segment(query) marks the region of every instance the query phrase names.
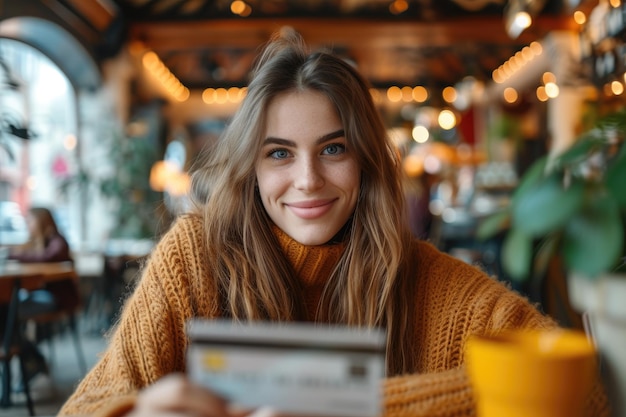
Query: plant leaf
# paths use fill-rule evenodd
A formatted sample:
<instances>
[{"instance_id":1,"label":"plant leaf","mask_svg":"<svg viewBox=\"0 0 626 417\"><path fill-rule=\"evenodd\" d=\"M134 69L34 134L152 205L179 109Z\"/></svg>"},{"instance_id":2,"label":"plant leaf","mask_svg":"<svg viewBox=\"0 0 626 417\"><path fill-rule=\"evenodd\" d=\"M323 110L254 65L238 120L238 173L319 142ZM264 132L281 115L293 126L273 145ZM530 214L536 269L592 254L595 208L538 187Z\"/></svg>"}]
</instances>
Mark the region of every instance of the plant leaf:
<instances>
[{"instance_id":1,"label":"plant leaf","mask_svg":"<svg viewBox=\"0 0 626 417\"><path fill-rule=\"evenodd\" d=\"M541 243L537 249L534 258L533 267L533 271L536 276L544 276L548 268L549 263L553 259L554 255L558 250L561 241L560 237L561 233L555 233L547 236Z\"/></svg>"},{"instance_id":2,"label":"plant leaf","mask_svg":"<svg viewBox=\"0 0 626 417\"><path fill-rule=\"evenodd\" d=\"M542 236L555 229L563 226L580 207L583 201L585 185L579 181L573 181L569 187L564 189L560 173L554 173L528 189L523 196L519 195L512 208L513 227L521 229L529 236Z\"/></svg>"},{"instance_id":3,"label":"plant leaf","mask_svg":"<svg viewBox=\"0 0 626 417\"><path fill-rule=\"evenodd\" d=\"M601 136L595 136L601 133L597 130L593 130L583 135L570 147L554 160L554 168L562 169L563 168L580 162L587 159L590 154L599 149L605 144L606 139Z\"/></svg>"},{"instance_id":4,"label":"plant leaf","mask_svg":"<svg viewBox=\"0 0 626 417\"><path fill-rule=\"evenodd\" d=\"M531 189L544 177L546 168L548 161L548 157L544 156L535 161L526 171L521 179L512 196L512 204L516 205L518 200L524 198L529 191Z\"/></svg>"},{"instance_id":5,"label":"plant leaf","mask_svg":"<svg viewBox=\"0 0 626 417\"><path fill-rule=\"evenodd\" d=\"M606 183L607 187L613 196L622 208L626 209L626 146L622 145L621 151L612 162L606 173Z\"/></svg>"},{"instance_id":6,"label":"plant leaf","mask_svg":"<svg viewBox=\"0 0 626 417\"><path fill-rule=\"evenodd\" d=\"M509 209L499 211L481 220L476 232L476 237L480 240L486 240L507 229L510 224L511 214Z\"/></svg>"},{"instance_id":7,"label":"plant leaf","mask_svg":"<svg viewBox=\"0 0 626 417\"><path fill-rule=\"evenodd\" d=\"M529 276L530 268L532 260L532 238L518 229L512 229L506 236L503 243L502 253L503 261L503 267L513 280L518 281L526 280Z\"/></svg>"},{"instance_id":8,"label":"plant leaf","mask_svg":"<svg viewBox=\"0 0 626 417\"><path fill-rule=\"evenodd\" d=\"M565 263L570 269L591 277L596 276L611 269L618 261L622 252L624 241L623 233L624 229L617 202L608 194L603 194L591 199L589 205L569 222L565 229L563 251Z\"/></svg>"}]
</instances>

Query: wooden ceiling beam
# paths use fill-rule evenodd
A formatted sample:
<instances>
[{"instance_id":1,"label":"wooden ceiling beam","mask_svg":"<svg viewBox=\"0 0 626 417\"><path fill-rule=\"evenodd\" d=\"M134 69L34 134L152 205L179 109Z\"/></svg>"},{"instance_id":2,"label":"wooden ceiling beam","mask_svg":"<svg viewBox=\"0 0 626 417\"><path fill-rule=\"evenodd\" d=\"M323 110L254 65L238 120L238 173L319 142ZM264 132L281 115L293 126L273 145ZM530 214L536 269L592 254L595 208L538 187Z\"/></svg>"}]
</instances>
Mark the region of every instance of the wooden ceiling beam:
<instances>
[{"instance_id":1,"label":"wooden ceiling beam","mask_svg":"<svg viewBox=\"0 0 626 417\"><path fill-rule=\"evenodd\" d=\"M184 22L133 23L130 28L130 38L163 50L173 50L203 48L256 48L266 42L272 33L285 26L292 26L313 46L331 45L342 46L389 47L405 45L412 47L439 47L471 42L501 45L527 44L541 38L553 30L576 30L571 19L550 16L537 19L532 27L516 39L511 39L506 32L502 18L484 17L436 22L349 20L343 19L277 19L215 20Z\"/></svg>"},{"instance_id":2,"label":"wooden ceiling beam","mask_svg":"<svg viewBox=\"0 0 626 417\"><path fill-rule=\"evenodd\" d=\"M144 48L154 50L186 85L200 86L212 82L206 68L190 67L190 62L202 63L198 56L213 56L222 52L235 52L239 61L249 63L274 32L286 26L292 27L300 33L312 48L329 47L342 51L355 60L368 79L378 85L407 84L426 82L436 85L451 85L468 73L485 76L516 52L533 41L542 39L552 31L576 29L571 19L549 16L536 18L532 27L516 39L511 39L506 32L503 18L490 16L478 16L434 22L401 21L391 20L295 18L275 19L218 19L195 21L163 22L133 22L129 29L129 40L141 42ZM485 67L485 56L496 50L503 56L509 51L509 55L493 66ZM239 83L244 84L241 70L234 71L229 64L225 68L230 76L242 78ZM476 65L468 65L468 57L473 58Z\"/></svg>"}]
</instances>

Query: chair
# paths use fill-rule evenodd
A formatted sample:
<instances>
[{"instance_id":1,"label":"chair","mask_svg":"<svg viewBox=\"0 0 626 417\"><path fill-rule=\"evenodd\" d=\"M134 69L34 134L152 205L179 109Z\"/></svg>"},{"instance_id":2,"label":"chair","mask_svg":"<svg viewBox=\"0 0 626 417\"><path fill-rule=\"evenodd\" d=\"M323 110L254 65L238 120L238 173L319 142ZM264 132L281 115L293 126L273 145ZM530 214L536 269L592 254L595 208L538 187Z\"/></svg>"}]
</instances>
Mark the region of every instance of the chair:
<instances>
[{"instance_id":1,"label":"chair","mask_svg":"<svg viewBox=\"0 0 626 417\"><path fill-rule=\"evenodd\" d=\"M23 336L18 316L19 302L19 297L18 295L20 288L32 289L38 288L43 284L40 276L25 276L20 278L0 279L0 307L3 310L5 319L4 323L0 323L3 327L1 332L2 338L2 344L0 347L0 360L2 364L2 391L0 399L0 406L4 408L12 405L11 398L11 362L13 358L17 357L28 410L31 416L35 416L34 406L30 392L28 377L24 355L26 345Z\"/></svg>"},{"instance_id":2,"label":"chair","mask_svg":"<svg viewBox=\"0 0 626 417\"><path fill-rule=\"evenodd\" d=\"M54 356L54 350L53 337L57 332L59 325L66 324L70 329L76 353L81 371L84 375L87 371L87 367L79 335L79 331L77 319L77 314L81 306L81 300L77 280L73 277L69 277L61 280L48 281L43 285L43 290L49 292L53 298L53 307L49 309L44 308L39 311L25 312L27 311L21 311L19 316L21 321L30 321L36 324L39 330L43 330L44 333L42 338L47 339L51 358ZM41 340L38 334L37 340Z\"/></svg>"}]
</instances>

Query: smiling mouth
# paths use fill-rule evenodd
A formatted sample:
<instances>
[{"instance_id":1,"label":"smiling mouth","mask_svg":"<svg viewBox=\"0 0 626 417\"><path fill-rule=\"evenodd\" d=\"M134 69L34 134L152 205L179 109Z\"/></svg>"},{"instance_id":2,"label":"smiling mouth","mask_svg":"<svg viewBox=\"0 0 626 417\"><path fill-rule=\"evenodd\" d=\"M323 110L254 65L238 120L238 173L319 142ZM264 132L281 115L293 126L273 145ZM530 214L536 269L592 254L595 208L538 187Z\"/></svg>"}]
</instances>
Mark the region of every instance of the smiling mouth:
<instances>
[{"instance_id":1,"label":"smiling mouth","mask_svg":"<svg viewBox=\"0 0 626 417\"><path fill-rule=\"evenodd\" d=\"M306 220L318 218L326 214L332 207L335 200L325 200L323 201L315 201L298 203L288 204L286 205L296 216Z\"/></svg>"}]
</instances>

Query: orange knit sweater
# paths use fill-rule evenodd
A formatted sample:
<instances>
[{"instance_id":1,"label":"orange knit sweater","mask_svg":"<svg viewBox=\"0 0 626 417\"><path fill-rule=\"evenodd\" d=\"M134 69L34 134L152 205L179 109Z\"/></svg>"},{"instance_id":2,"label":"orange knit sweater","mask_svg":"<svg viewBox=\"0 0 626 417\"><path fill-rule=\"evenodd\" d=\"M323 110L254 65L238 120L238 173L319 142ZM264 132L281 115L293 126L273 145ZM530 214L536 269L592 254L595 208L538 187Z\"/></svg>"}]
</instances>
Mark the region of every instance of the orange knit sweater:
<instances>
[{"instance_id":1,"label":"orange knit sweater","mask_svg":"<svg viewBox=\"0 0 626 417\"><path fill-rule=\"evenodd\" d=\"M138 391L168 373L184 370L186 346L185 325L187 319L194 316L218 317L218 309L215 284L208 277L201 220L193 216L182 216L156 247L144 269L137 287L126 303L119 321L100 360L81 382L60 412L60 416L78 415L119 416L131 409ZM416 293L406 295L414 300L416 307L413 321L417 327L414 349L420 373L384 379L384 415L390 417L421 416L475 416L473 397L463 365L465 343L471 334L515 327L546 328L555 326L554 321L540 314L528 301L478 269L440 252L429 243L419 242L414 257L418 267ZM279 231L278 237L284 251L309 296L305 302L313 304L318 300L326 279L341 255L344 245L303 246ZM606 399L599 384L589 403L589 416L604 417L608 415Z\"/></svg>"}]
</instances>

